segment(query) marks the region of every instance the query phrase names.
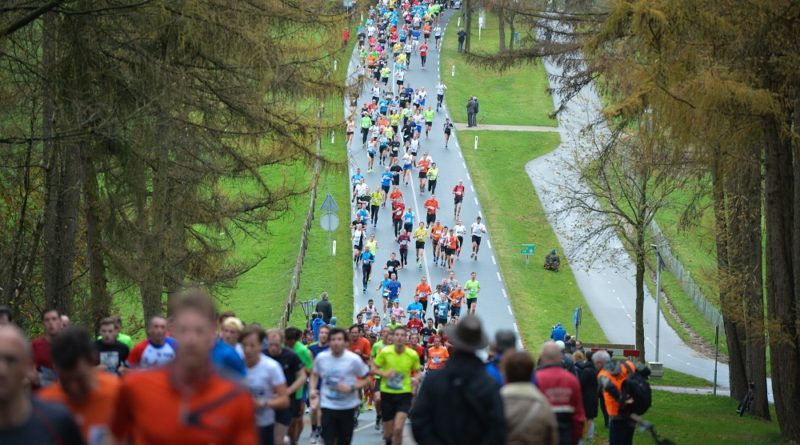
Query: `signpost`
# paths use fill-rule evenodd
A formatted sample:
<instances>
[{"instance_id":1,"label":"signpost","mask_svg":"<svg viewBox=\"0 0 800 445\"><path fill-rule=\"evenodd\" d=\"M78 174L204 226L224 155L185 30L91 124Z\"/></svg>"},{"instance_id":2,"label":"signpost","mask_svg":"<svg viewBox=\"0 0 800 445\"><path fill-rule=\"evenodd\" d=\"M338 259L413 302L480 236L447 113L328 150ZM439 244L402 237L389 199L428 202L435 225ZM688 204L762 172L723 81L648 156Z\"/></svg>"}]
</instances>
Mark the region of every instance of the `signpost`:
<instances>
[{"instance_id":1,"label":"signpost","mask_svg":"<svg viewBox=\"0 0 800 445\"><path fill-rule=\"evenodd\" d=\"M331 194L328 193L323 202L320 209L324 212L320 219L320 224L323 230L325 230L328 234L329 242L331 245L331 254L335 256L335 240L332 240L331 232L333 232L339 226L339 218L336 212L338 212L339 208Z\"/></svg>"},{"instance_id":2,"label":"signpost","mask_svg":"<svg viewBox=\"0 0 800 445\"><path fill-rule=\"evenodd\" d=\"M477 150L478 148L478 136L476 135L474 139L474 149Z\"/></svg>"},{"instance_id":3,"label":"signpost","mask_svg":"<svg viewBox=\"0 0 800 445\"><path fill-rule=\"evenodd\" d=\"M535 245L532 243L528 244L521 244L522 249L520 253L524 255L525 257L525 261L526 265L528 265L530 256L534 255L535 249Z\"/></svg>"},{"instance_id":4,"label":"signpost","mask_svg":"<svg viewBox=\"0 0 800 445\"><path fill-rule=\"evenodd\" d=\"M719 345L719 334L720 328L718 323L715 328L715 361L714 372L713 395L717 395L717 377L718 367Z\"/></svg>"},{"instance_id":5,"label":"signpost","mask_svg":"<svg viewBox=\"0 0 800 445\"><path fill-rule=\"evenodd\" d=\"M305 300L300 302L304 314L307 322L309 321L310 317L311 314L316 305L316 299L312 299L308 300Z\"/></svg>"}]
</instances>

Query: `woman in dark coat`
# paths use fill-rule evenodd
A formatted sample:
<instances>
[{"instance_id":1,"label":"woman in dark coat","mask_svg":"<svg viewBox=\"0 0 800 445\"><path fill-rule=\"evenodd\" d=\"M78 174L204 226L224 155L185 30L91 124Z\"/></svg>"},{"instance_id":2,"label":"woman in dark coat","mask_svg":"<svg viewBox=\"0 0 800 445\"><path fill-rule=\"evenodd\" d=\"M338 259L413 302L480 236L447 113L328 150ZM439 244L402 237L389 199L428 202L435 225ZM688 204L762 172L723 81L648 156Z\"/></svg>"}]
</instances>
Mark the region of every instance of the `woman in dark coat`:
<instances>
[{"instance_id":1,"label":"woman in dark coat","mask_svg":"<svg viewBox=\"0 0 800 445\"><path fill-rule=\"evenodd\" d=\"M592 361L585 356L583 352L577 351L573 355L575 370L580 383L583 399L584 408L588 429L583 439L592 440L594 431L594 420L597 416L598 412L598 388L597 371Z\"/></svg>"}]
</instances>

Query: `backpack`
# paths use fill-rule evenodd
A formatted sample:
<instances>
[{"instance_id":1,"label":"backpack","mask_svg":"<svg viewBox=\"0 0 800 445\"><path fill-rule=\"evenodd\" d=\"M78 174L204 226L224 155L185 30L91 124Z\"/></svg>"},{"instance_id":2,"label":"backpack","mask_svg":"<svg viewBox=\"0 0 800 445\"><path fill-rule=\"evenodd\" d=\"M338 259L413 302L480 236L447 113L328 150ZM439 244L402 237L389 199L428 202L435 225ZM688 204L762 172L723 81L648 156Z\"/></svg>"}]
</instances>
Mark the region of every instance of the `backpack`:
<instances>
[{"instance_id":1,"label":"backpack","mask_svg":"<svg viewBox=\"0 0 800 445\"><path fill-rule=\"evenodd\" d=\"M638 369L629 361L625 361L620 365L626 367L628 374L621 386L621 400L633 399L633 404L623 404L625 412L640 415L645 414L650 407L652 403L651 387L648 378L650 374L649 368Z\"/></svg>"}]
</instances>

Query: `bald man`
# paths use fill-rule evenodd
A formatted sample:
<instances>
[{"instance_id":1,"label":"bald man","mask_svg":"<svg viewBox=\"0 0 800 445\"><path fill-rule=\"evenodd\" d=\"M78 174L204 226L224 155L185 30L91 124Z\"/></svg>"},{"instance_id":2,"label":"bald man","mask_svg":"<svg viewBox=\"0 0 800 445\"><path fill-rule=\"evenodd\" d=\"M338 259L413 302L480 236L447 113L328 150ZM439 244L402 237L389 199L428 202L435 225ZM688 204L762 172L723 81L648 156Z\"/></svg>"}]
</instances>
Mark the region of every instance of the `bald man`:
<instances>
[{"instance_id":1,"label":"bald man","mask_svg":"<svg viewBox=\"0 0 800 445\"><path fill-rule=\"evenodd\" d=\"M585 415L580 384L576 376L562 367L562 355L560 347L554 341L547 341L542 347L539 358L540 366L535 375L537 385L541 391L547 398L551 405L556 416L559 432L559 445L576 445L582 437Z\"/></svg>"},{"instance_id":2,"label":"bald man","mask_svg":"<svg viewBox=\"0 0 800 445\"><path fill-rule=\"evenodd\" d=\"M30 344L26 340L23 333L16 326L6 325L0 327L0 444L45 444L83 445L84 442L78 427L68 410L62 405L50 404L31 397L29 389L29 378L35 371Z\"/></svg>"}]
</instances>

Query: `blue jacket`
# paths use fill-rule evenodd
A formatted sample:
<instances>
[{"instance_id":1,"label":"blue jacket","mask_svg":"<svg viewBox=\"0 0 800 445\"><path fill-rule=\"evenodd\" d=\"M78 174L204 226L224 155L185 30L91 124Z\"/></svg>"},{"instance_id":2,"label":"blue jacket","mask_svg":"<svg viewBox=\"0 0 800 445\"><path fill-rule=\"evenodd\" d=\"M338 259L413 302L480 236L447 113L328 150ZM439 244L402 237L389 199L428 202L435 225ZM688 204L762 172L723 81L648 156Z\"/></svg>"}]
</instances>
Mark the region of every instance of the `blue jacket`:
<instances>
[{"instance_id":1,"label":"blue jacket","mask_svg":"<svg viewBox=\"0 0 800 445\"><path fill-rule=\"evenodd\" d=\"M566 331L560 323L558 323L553 329L551 333L551 339L554 341L565 341Z\"/></svg>"},{"instance_id":2,"label":"blue jacket","mask_svg":"<svg viewBox=\"0 0 800 445\"><path fill-rule=\"evenodd\" d=\"M224 376L236 380L246 377L246 370L245 363L236 350L218 337L211 352L211 358L218 371Z\"/></svg>"}]
</instances>

